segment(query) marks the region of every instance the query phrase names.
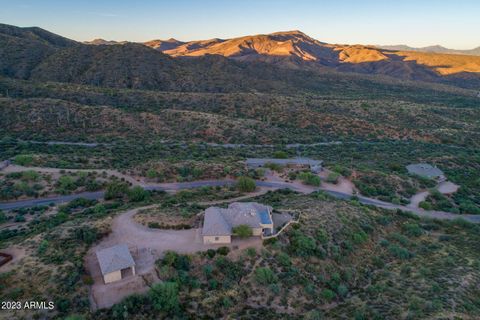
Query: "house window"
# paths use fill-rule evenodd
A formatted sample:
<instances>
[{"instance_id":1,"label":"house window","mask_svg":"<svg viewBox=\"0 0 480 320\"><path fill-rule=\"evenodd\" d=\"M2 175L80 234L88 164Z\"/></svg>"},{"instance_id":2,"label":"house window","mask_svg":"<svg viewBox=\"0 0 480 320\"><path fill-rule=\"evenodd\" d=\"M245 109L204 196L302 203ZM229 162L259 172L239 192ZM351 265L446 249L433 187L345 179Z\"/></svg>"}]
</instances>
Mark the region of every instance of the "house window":
<instances>
[{"instance_id":1,"label":"house window","mask_svg":"<svg viewBox=\"0 0 480 320\"><path fill-rule=\"evenodd\" d=\"M219 239L219 237L215 237L215 241L218 241Z\"/></svg>"}]
</instances>

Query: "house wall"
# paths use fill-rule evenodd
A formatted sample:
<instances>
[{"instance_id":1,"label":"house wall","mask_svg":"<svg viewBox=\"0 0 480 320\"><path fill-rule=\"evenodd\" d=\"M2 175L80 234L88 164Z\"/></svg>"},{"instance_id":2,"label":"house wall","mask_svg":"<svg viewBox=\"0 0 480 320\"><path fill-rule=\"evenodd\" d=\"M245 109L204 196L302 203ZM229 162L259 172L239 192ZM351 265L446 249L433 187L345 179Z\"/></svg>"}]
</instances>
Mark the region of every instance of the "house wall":
<instances>
[{"instance_id":1,"label":"house wall","mask_svg":"<svg viewBox=\"0 0 480 320\"><path fill-rule=\"evenodd\" d=\"M262 232L263 228L252 228L252 235L255 236L261 236L262 234Z\"/></svg>"},{"instance_id":2,"label":"house wall","mask_svg":"<svg viewBox=\"0 0 480 320\"><path fill-rule=\"evenodd\" d=\"M105 284L121 280L122 278L121 274L121 270L119 270L103 275Z\"/></svg>"},{"instance_id":3,"label":"house wall","mask_svg":"<svg viewBox=\"0 0 480 320\"><path fill-rule=\"evenodd\" d=\"M203 236L203 240L204 244L226 244L231 243L231 236Z\"/></svg>"}]
</instances>

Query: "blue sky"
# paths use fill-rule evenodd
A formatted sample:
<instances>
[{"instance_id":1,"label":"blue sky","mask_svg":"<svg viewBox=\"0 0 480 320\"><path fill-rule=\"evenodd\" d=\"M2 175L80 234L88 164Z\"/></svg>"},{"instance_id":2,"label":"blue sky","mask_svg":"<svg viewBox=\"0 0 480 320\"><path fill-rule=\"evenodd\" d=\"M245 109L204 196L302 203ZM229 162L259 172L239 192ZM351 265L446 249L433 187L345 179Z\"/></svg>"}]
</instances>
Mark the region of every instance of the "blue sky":
<instances>
[{"instance_id":1,"label":"blue sky","mask_svg":"<svg viewBox=\"0 0 480 320\"><path fill-rule=\"evenodd\" d=\"M21 26L37 26L73 39L82 41L97 38L116 40L142 41L174 37L181 40L190 40L214 38L227 38L246 35L298 29L319 40L331 43L366 44L406 44L414 46L423 46L437 44L459 49L467 49L480 46L480 0L399 0L393 1L383 0L345 0L341 1L303 0L290 1L282 0L203 0L139 1L109 0L86 1L54 0L0 0L0 22Z\"/></svg>"}]
</instances>

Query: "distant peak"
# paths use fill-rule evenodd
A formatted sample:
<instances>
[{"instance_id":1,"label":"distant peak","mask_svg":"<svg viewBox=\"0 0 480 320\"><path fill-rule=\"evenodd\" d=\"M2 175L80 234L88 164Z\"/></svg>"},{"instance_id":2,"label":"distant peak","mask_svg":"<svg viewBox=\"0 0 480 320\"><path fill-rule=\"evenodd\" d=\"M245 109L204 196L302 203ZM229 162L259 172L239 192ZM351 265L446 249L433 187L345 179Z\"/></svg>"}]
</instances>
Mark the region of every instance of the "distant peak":
<instances>
[{"instance_id":1,"label":"distant peak","mask_svg":"<svg viewBox=\"0 0 480 320\"><path fill-rule=\"evenodd\" d=\"M292 30L288 31L283 31L272 33L272 35L297 35L306 36L306 34L299 30Z\"/></svg>"}]
</instances>

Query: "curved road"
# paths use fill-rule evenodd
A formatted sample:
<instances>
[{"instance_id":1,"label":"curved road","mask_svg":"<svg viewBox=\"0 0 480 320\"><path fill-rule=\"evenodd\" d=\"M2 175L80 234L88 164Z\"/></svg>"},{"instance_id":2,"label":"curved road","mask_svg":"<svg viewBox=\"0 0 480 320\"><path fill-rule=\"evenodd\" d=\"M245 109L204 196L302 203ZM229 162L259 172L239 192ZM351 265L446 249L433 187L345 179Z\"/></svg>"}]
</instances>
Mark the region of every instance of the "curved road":
<instances>
[{"instance_id":1,"label":"curved road","mask_svg":"<svg viewBox=\"0 0 480 320\"><path fill-rule=\"evenodd\" d=\"M456 214L440 211L428 211L421 209L398 205L362 196L356 196L359 202L366 205L371 205L387 209L398 209L411 212L419 216L444 220L451 220L461 218L467 221L475 223L480 223L480 215ZM9 210L44 205L65 203L78 198L83 198L95 200L101 199L104 195L103 191L97 192L87 192L70 195L60 196L48 198L34 199L11 202L0 203L0 210ZM210 186L218 186L233 185L236 180L208 180L204 181L199 181L176 183L166 183L144 186L145 190L156 191L175 191ZM291 183L276 181L260 181L256 181L257 186L275 189L289 189L303 193L311 192L321 190L338 199L348 200L352 198L352 195L337 191L330 190L323 188L311 188L308 192L304 186L303 188Z\"/></svg>"}]
</instances>

